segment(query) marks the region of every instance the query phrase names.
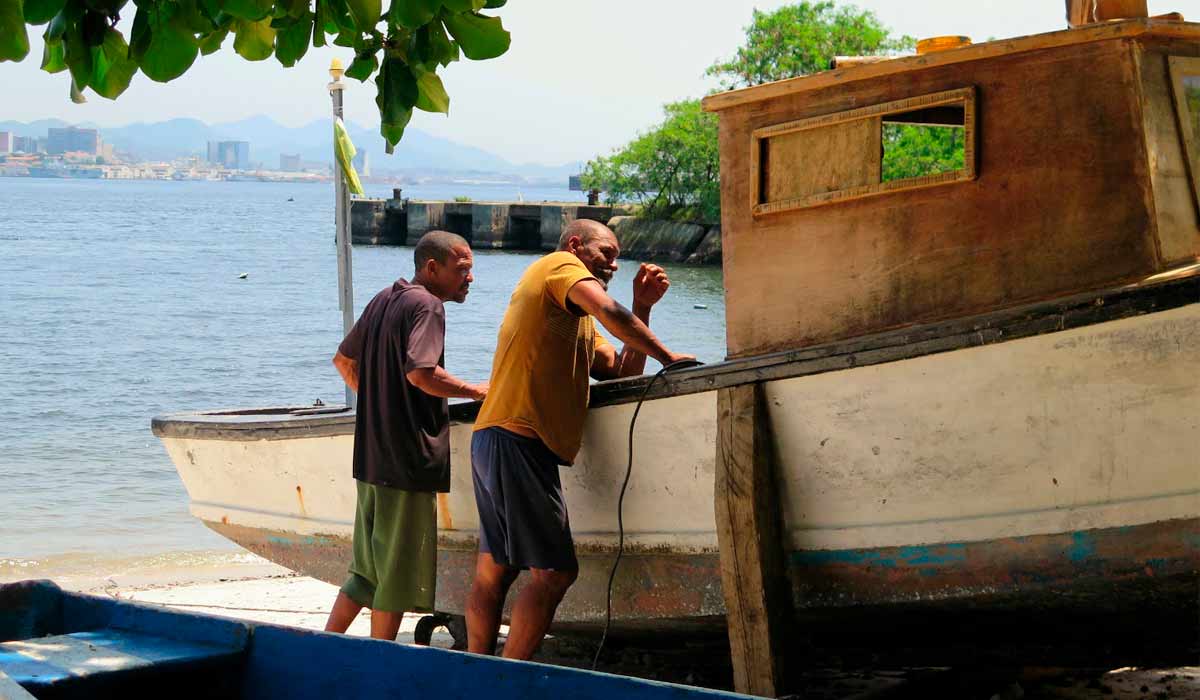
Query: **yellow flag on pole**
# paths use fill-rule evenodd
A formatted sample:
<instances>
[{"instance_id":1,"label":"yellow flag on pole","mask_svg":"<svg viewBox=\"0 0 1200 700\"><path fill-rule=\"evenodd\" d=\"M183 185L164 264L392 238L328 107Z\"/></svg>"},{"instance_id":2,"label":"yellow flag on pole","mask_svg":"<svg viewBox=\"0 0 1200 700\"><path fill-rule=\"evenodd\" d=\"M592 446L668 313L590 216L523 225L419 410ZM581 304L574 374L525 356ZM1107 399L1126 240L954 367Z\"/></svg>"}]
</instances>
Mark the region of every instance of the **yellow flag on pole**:
<instances>
[{"instance_id":1,"label":"yellow flag on pole","mask_svg":"<svg viewBox=\"0 0 1200 700\"><path fill-rule=\"evenodd\" d=\"M337 118L334 122L334 135L335 155L345 177L348 189L352 194L363 195L364 193L361 183L352 162L356 154L356 150L341 119Z\"/></svg>"}]
</instances>

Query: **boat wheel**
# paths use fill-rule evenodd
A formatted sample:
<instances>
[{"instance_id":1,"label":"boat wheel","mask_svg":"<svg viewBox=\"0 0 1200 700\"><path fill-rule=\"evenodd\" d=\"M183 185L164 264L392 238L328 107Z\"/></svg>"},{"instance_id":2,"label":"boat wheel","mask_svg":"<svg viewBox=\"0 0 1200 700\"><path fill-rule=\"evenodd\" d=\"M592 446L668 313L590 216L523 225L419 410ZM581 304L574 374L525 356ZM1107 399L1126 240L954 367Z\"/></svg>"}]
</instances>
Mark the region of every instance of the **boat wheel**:
<instances>
[{"instance_id":1,"label":"boat wheel","mask_svg":"<svg viewBox=\"0 0 1200 700\"><path fill-rule=\"evenodd\" d=\"M465 620L463 616L438 612L422 617L417 623L414 633L414 644L429 646L431 642L433 632L439 628L445 628L453 640L452 650L462 651L467 649L467 634Z\"/></svg>"}]
</instances>

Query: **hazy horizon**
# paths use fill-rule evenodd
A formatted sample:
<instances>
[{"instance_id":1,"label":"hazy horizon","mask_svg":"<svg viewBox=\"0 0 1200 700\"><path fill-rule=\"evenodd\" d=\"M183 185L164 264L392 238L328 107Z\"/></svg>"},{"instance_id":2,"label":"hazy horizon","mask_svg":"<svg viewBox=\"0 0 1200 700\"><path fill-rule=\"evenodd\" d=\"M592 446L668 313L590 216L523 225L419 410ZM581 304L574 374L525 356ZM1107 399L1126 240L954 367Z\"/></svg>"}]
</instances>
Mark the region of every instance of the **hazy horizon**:
<instances>
[{"instance_id":1,"label":"hazy horizon","mask_svg":"<svg viewBox=\"0 0 1200 700\"><path fill-rule=\"evenodd\" d=\"M724 0L635 2L631 0L577 0L567 3L544 0L515 0L496 11L514 37L508 54L488 62L459 61L442 74L451 97L450 117L417 111L410 127L442 139L486 150L514 163L558 164L587 160L610 151L660 120L664 103L705 95L718 84L702 74L715 60L731 55L742 42L754 7L770 10L788 3L780 1ZM326 68L333 56L349 62L353 51L338 47L312 48L294 69L283 69L274 58L252 64L235 55L229 42L220 53L200 59L185 76L168 84L153 83L139 72L127 92L114 102L89 94L86 105L71 104L65 74L49 75L38 68L42 50L41 31L31 31L31 54L21 63L0 63L0 82L21 87L22 98L4 105L0 119L25 122L55 118L74 123L91 122L101 127L191 117L212 124L235 122L260 114L293 128L330 115ZM962 33L977 41L1065 29L1063 0L977 0L968 4L951 0L861 0L850 4L874 11L894 33L921 37ZM374 84L351 81L346 94L346 119L372 127L378 123ZM1185 9L1180 2L1149 0L1151 14ZM119 25L127 32L131 13Z\"/></svg>"}]
</instances>

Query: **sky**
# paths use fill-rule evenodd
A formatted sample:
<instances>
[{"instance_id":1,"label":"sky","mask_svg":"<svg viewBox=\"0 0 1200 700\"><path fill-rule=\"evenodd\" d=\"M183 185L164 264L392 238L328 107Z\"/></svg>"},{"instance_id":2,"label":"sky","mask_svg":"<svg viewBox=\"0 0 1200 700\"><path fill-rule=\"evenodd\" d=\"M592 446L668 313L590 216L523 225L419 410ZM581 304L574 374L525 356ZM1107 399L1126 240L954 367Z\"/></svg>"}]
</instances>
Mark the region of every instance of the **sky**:
<instances>
[{"instance_id":1,"label":"sky","mask_svg":"<svg viewBox=\"0 0 1200 700\"><path fill-rule=\"evenodd\" d=\"M777 0L512 0L497 13L512 34L512 47L502 58L479 62L462 60L444 69L443 80L452 98L449 116L417 111L410 126L460 143L484 148L515 163L561 164L607 153L660 120L663 103L704 95L718 85L703 73L715 60L731 56L743 40L753 9L770 10L788 3ZM311 50L297 66L284 70L275 59L249 63L232 52L232 36L218 54L199 58L187 74L169 84L154 83L139 73L115 103L90 93L87 105L71 104L67 74L50 75L38 70L42 49L40 31L31 38L31 54L21 63L0 63L0 83L7 95L21 98L0 101L0 120L30 121L47 117L109 126L190 116L214 124L262 114L293 127L330 115L327 69L334 55L348 65L353 51L337 47ZM978 41L1065 29L1064 0L856 0L853 4L873 11L894 33L921 37L964 34ZM368 125L378 124L374 83L348 82L345 111L347 119ZM1187 9L1197 0L1149 0L1151 14ZM134 10L121 22L126 34Z\"/></svg>"}]
</instances>

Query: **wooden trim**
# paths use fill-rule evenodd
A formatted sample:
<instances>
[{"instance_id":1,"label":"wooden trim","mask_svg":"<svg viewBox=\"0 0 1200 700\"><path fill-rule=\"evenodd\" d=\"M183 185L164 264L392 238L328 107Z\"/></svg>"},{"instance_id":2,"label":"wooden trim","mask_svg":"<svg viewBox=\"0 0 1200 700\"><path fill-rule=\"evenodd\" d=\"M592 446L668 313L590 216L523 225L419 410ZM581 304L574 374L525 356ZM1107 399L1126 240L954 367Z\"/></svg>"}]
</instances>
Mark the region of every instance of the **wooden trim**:
<instances>
[{"instance_id":1,"label":"wooden trim","mask_svg":"<svg viewBox=\"0 0 1200 700\"><path fill-rule=\"evenodd\" d=\"M1200 57L1168 56L1171 86L1175 105L1179 131L1183 145L1187 169L1190 176L1194 201L1200 212L1200 149L1200 138L1189 128L1190 114L1186 102L1186 97L1183 79L1185 74L1200 77Z\"/></svg>"},{"instance_id":2,"label":"wooden trim","mask_svg":"<svg viewBox=\"0 0 1200 700\"><path fill-rule=\"evenodd\" d=\"M1096 24L1080 28L976 44L962 48L827 71L722 93L704 98L702 104L705 111L716 112L747 104L864 80L987 58L1105 40L1149 36L1200 41L1200 23L1158 19L1137 19L1127 21Z\"/></svg>"},{"instance_id":3,"label":"wooden trim","mask_svg":"<svg viewBox=\"0 0 1200 700\"><path fill-rule=\"evenodd\" d=\"M754 130L751 135L751 205L753 214L757 216L855 199L874 195L929 187L957 182L970 181L976 179L976 90L973 86L891 101L870 106L762 127ZM829 127L849 122L883 117L888 115L947 105L963 104L964 168L953 171L857 186L849 188L771 202L763 202L760 154L764 140L800 131Z\"/></svg>"},{"instance_id":4,"label":"wooden trim","mask_svg":"<svg viewBox=\"0 0 1200 700\"><path fill-rule=\"evenodd\" d=\"M771 458L772 446L765 395L761 383L720 389L717 393L717 431L714 494L715 529L719 548L720 570L736 692L758 696L777 697L783 688L785 671L784 660L788 653L788 624L794 619L781 536L779 492Z\"/></svg>"},{"instance_id":5,"label":"wooden trim","mask_svg":"<svg viewBox=\"0 0 1200 700\"><path fill-rule=\"evenodd\" d=\"M1142 48L1134 42L1129 42L1127 47L1129 54L1129 63L1127 69L1128 77L1134 97L1132 107L1133 129L1138 138L1142 151L1142 161L1146 170L1146 177L1142 183L1143 201L1147 212L1151 213L1148 222L1148 234L1154 257L1155 269L1162 269L1165 262L1159 228L1159 211L1155 196L1155 164L1152 162L1148 120L1147 114L1151 108L1147 100L1145 92Z\"/></svg>"}]
</instances>

